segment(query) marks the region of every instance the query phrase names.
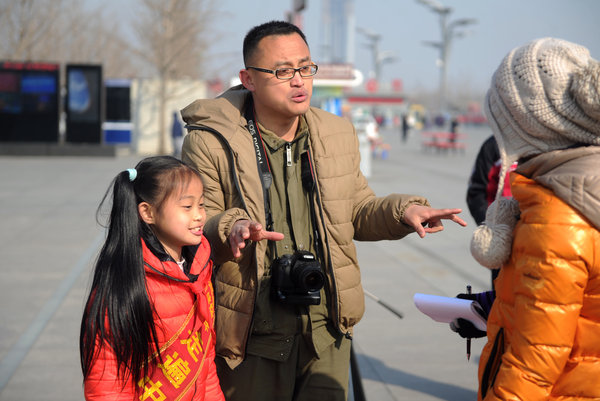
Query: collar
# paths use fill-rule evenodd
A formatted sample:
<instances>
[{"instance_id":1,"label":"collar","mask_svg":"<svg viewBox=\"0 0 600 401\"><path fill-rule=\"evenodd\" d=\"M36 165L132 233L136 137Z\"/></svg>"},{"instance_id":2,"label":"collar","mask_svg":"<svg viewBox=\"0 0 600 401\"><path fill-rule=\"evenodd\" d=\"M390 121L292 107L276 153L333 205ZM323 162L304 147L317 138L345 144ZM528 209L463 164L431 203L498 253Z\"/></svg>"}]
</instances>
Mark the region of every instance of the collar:
<instances>
[{"instance_id":1,"label":"collar","mask_svg":"<svg viewBox=\"0 0 600 401\"><path fill-rule=\"evenodd\" d=\"M299 119L297 130L293 141L291 142L286 141L278 137L274 132L269 130L265 128L262 124L258 123L258 127L260 131L263 140L265 144L269 146L272 151L276 151L288 144L292 144L298 141L307 135L309 131L305 116L301 115Z\"/></svg>"},{"instance_id":2,"label":"collar","mask_svg":"<svg viewBox=\"0 0 600 401\"><path fill-rule=\"evenodd\" d=\"M183 272L178 265L166 252L157 250L156 244L152 244L152 242L141 238L144 263L147 274L156 274L175 281L192 283L198 280L199 275L211 274L211 270L206 267L211 267L210 250L207 240L204 237L200 245L192 247L184 247L184 253L186 261Z\"/></svg>"}]
</instances>

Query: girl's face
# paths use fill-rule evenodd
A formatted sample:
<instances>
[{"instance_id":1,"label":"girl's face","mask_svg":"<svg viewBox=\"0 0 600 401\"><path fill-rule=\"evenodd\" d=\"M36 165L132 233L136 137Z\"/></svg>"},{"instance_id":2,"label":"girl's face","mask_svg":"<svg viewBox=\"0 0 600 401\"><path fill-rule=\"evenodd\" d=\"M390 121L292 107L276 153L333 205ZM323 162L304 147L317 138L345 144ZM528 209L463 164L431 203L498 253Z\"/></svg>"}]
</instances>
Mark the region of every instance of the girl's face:
<instances>
[{"instance_id":1,"label":"girl's face","mask_svg":"<svg viewBox=\"0 0 600 401\"><path fill-rule=\"evenodd\" d=\"M204 208L204 199L202 182L198 177L194 176L187 187L180 192L176 192L167 198L159 210L144 202L140 203L138 208L143 220L153 227L155 234L166 250L176 261L181 261L181 251L183 246L200 244L207 213Z\"/></svg>"}]
</instances>

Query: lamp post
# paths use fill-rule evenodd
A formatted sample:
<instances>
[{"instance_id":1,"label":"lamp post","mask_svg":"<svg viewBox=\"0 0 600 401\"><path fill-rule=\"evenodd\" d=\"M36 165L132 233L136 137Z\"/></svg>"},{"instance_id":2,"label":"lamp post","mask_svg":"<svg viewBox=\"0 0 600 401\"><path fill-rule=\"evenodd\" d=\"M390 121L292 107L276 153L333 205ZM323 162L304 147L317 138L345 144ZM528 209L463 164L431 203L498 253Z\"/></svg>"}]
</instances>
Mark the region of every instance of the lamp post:
<instances>
[{"instance_id":1,"label":"lamp post","mask_svg":"<svg viewBox=\"0 0 600 401\"><path fill-rule=\"evenodd\" d=\"M374 68L374 78L378 83L381 76L381 69L383 64L387 62L392 62L396 60L396 58L391 51L383 51L383 52L379 50L379 43L381 39L381 34L379 34L372 32L358 26L357 30L365 36L370 42L365 46L370 47L372 55Z\"/></svg>"},{"instance_id":2,"label":"lamp post","mask_svg":"<svg viewBox=\"0 0 600 401\"><path fill-rule=\"evenodd\" d=\"M471 18L464 18L455 20L448 23L448 17L452 11L452 8L444 6L436 0L417 0L418 2L427 6L434 12L439 15L441 32L441 42L429 41L423 41L424 44L437 48L440 52L440 56L438 60L438 66L440 69L439 104L440 112L444 112L446 108L447 90L447 68L451 46L453 39L461 37L465 35L465 31L456 31L457 28L476 23L478 20Z\"/></svg>"}]
</instances>

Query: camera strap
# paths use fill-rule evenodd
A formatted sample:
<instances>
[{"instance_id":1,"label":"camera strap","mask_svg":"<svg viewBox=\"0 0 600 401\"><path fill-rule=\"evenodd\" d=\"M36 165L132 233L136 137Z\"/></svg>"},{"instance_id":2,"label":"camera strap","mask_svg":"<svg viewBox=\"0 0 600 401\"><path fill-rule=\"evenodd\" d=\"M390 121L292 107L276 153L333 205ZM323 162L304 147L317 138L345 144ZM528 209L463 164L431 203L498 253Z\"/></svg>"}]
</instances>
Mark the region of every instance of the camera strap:
<instances>
[{"instance_id":1,"label":"camera strap","mask_svg":"<svg viewBox=\"0 0 600 401\"><path fill-rule=\"evenodd\" d=\"M269 163L261 134L256 122L252 97L249 97L245 107L244 115L247 121L249 131L252 137L259 172L263 189L264 204L267 227L267 231L273 231L273 222L270 204L270 194L269 190L272 183L272 176ZM312 198L309 204L314 235L314 244L317 260L320 260L321 249L320 248L321 243L319 233L317 227L316 214L313 200L316 184L314 169L309 148L301 156L301 173L302 185ZM277 252L273 242L269 241L275 256L277 258Z\"/></svg>"},{"instance_id":2,"label":"camera strap","mask_svg":"<svg viewBox=\"0 0 600 401\"><path fill-rule=\"evenodd\" d=\"M317 260L321 260L320 256L321 252L320 246L321 246L320 236L317 227L316 213L314 203L314 195L316 187L316 182L310 149L308 149L303 153L301 155L301 175L302 183L305 189L310 195L311 199L309 205L314 235L314 247L317 259Z\"/></svg>"},{"instance_id":3,"label":"camera strap","mask_svg":"<svg viewBox=\"0 0 600 401\"><path fill-rule=\"evenodd\" d=\"M255 121L255 116L252 97L250 96L245 108L245 117L247 121L249 131L252 137L259 172L263 191L266 223L268 231L273 231L273 222L270 205L270 196L269 189L272 183L272 176L263 140L258 127Z\"/></svg>"}]
</instances>

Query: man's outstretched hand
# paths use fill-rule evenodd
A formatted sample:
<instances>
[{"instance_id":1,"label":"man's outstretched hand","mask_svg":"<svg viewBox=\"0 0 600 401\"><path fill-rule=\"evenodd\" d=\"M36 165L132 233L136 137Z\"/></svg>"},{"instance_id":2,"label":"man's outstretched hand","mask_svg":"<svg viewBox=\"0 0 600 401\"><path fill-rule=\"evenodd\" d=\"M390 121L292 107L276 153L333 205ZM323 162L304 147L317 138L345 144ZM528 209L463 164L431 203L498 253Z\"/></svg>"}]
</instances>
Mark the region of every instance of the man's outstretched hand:
<instances>
[{"instance_id":1,"label":"man's outstretched hand","mask_svg":"<svg viewBox=\"0 0 600 401\"><path fill-rule=\"evenodd\" d=\"M245 248L247 244L247 241L256 241L266 240L279 241L285 237L282 233L264 230L260 223L248 220L239 220L234 223L229 236L229 242L234 258L237 258L241 256L241 250Z\"/></svg>"},{"instance_id":2,"label":"man's outstretched hand","mask_svg":"<svg viewBox=\"0 0 600 401\"><path fill-rule=\"evenodd\" d=\"M434 209L430 207L414 204L406 209L404 216L404 222L414 228L418 235L422 238L428 233L435 233L443 230L442 220L450 220L462 226L466 226L468 224L456 215L463 211L460 209Z\"/></svg>"}]
</instances>

